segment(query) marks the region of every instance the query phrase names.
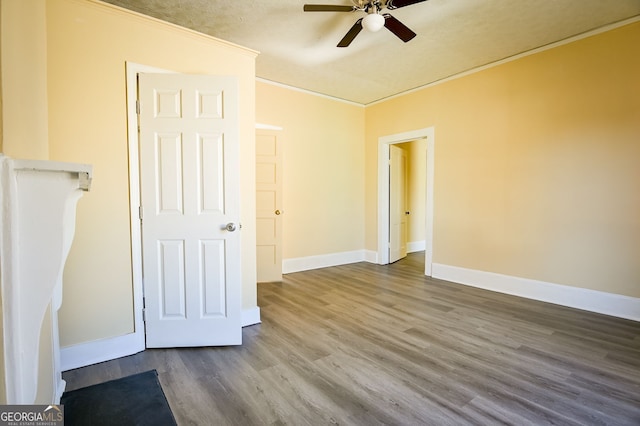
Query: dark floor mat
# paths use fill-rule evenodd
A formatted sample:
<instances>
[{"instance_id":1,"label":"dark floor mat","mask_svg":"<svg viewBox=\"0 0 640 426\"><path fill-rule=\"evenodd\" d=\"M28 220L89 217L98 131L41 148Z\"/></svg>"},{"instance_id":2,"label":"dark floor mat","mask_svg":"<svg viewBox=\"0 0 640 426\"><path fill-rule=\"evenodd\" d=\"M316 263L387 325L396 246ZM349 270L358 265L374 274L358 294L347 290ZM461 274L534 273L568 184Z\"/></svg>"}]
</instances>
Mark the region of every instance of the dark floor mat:
<instances>
[{"instance_id":1,"label":"dark floor mat","mask_svg":"<svg viewBox=\"0 0 640 426\"><path fill-rule=\"evenodd\" d=\"M62 395L61 402L64 406L65 426L71 426L76 425L81 426L116 425L120 426L131 425L176 425L176 423L157 376L156 369L145 372L67 392Z\"/></svg>"}]
</instances>

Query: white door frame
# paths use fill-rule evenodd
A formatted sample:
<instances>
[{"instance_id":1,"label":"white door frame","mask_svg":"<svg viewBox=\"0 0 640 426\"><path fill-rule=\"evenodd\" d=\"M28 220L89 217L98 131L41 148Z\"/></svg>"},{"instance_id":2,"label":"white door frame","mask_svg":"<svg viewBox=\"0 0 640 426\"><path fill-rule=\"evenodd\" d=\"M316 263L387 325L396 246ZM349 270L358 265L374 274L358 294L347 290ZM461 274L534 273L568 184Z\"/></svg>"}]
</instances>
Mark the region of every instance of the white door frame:
<instances>
[{"instance_id":1,"label":"white door frame","mask_svg":"<svg viewBox=\"0 0 640 426\"><path fill-rule=\"evenodd\" d=\"M432 276L433 248L433 215L434 185L434 158L435 133L434 126L422 129L384 136L378 138L378 263L383 265L389 263L389 219L390 215L389 208L389 145L401 143L419 139L426 139L427 143L426 174L426 195L425 258L425 275Z\"/></svg>"},{"instance_id":2,"label":"white door frame","mask_svg":"<svg viewBox=\"0 0 640 426\"><path fill-rule=\"evenodd\" d=\"M134 333L139 351L144 350L146 346L145 337L145 329L142 312L144 304L143 299L144 295L142 265L142 243L139 206L141 205L140 196L139 145L137 107L137 73L176 73L172 71L134 63L126 61L126 91L129 170L130 218L133 294Z\"/></svg>"}]
</instances>

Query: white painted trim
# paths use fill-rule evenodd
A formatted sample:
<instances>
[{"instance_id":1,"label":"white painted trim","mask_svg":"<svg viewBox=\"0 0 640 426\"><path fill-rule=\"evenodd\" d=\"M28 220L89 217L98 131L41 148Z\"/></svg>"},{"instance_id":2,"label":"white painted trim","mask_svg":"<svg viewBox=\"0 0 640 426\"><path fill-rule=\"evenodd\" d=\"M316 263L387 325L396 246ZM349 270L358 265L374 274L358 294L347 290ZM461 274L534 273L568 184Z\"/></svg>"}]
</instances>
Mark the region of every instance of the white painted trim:
<instances>
[{"instance_id":1,"label":"white painted trim","mask_svg":"<svg viewBox=\"0 0 640 426\"><path fill-rule=\"evenodd\" d=\"M243 309L241 314L241 318L242 326L243 327L249 326L261 323L260 314L260 307L256 306L248 309Z\"/></svg>"},{"instance_id":2,"label":"white painted trim","mask_svg":"<svg viewBox=\"0 0 640 426\"><path fill-rule=\"evenodd\" d=\"M362 107L364 108L366 106L364 104L328 95L306 89L296 87L259 77L256 77L256 81L259 82L283 88L294 91L311 95L339 102L345 103L351 105Z\"/></svg>"},{"instance_id":3,"label":"white painted trim","mask_svg":"<svg viewBox=\"0 0 640 426\"><path fill-rule=\"evenodd\" d=\"M140 347L145 348L145 332L142 314L143 302L142 241L139 216L140 196L138 120L136 109L137 93L137 74L142 73L173 73L173 71L162 69L130 62L125 62L126 74L126 91L129 173L130 215L131 248L132 258L133 305L134 323L134 330L132 334L139 341L131 347L135 352Z\"/></svg>"},{"instance_id":4,"label":"white painted trim","mask_svg":"<svg viewBox=\"0 0 640 426\"><path fill-rule=\"evenodd\" d=\"M378 254L376 251L370 250L365 250L364 252L365 256L364 261L377 264L379 263Z\"/></svg>"},{"instance_id":5,"label":"white painted trim","mask_svg":"<svg viewBox=\"0 0 640 426\"><path fill-rule=\"evenodd\" d=\"M265 124L259 123L255 123L255 129L264 130L269 130L282 131L283 129L282 127L274 125Z\"/></svg>"},{"instance_id":6,"label":"white painted trim","mask_svg":"<svg viewBox=\"0 0 640 426\"><path fill-rule=\"evenodd\" d=\"M425 236L425 275L432 276L433 250L434 209L435 200L434 195L435 163L435 129L431 126L427 141L427 164L426 177L427 181L426 194L426 213Z\"/></svg>"},{"instance_id":7,"label":"white painted trim","mask_svg":"<svg viewBox=\"0 0 640 426\"><path fill-rule=\"evenodd\" d=\"M61 370L65 371L114 359L134 354L145 350L144 342L140 346L140 340L136 333L131 333L125 335L83 343L77 345L61 348Z\"/></svg>"},{"instance_id":8,"label":"white painted trim","mask_svg":"<svg viewBox=\"0 0 640 426\"><path fill-rule=\"evenodd\" d=\"M557 284L465 268L433 263L433 277L465 285L517 296L583 310L636 321L640 321L640 299L611 293Z\"/></svg>"},{"instance_id":9,"label":"white painted trim","mask_svg":"<svg viewBox=\"0 0 640 426\"><path fill-rule=\"evenodd\" d=\"M57 402L65 386L61 371L58 322L58 314L63 298L63 271L75 235L77 203L84 193L90 189L92 166L88 165L35 160L15 160L0 154L0 293L0 319L2 330L0 354L4 379L2 383L5 404L33 404L40 388L50 403ZM44 332L50 333L50 341L43 347L41 339ZM42 375L48 376L49 380L40 380Z\"/></svg>"},{"instance_id":10,"label":"white painted trim","mask_svg":"<svg viewBox=\"0 0 640 426\"><path fill-rule=\"evenodd\" d=\"M640 21L640 15L614 23L571 37L514 55L477 67L442 78L427 84L367 103L365 107L371 106L413 93L454 80L464 77L507 63L532 55L556 48L565 45L593 36L619 28Z\"/></svg>"},{"instance_id":11,"label":"white painted trim","mask_svg":"<svg viewBox=\"0 0 640 426\"><path fill-rule=\"evenodd\" d=\"M95 341L80 344L68 347L61 348L61 370L66 371L134 354L145 350L144 341L141 343L135 333L131 333L126 335ZM256 307L242 310L242 326L244 327L260 323L260 307Z\"/></svg>"},{"instance_id":12,"label":"white painted trim","mask_svg":"<svg viewBox=\"0 0 640 426\"><path fill-rule=\"evenodd\" d=\"M511 56L477 67L448 76L420 86L369 102L365 104L336 97L296 87L259 77L256 77L256 81L296 91L358 106L368 107L429 88L444 83L454 80L507 63L532 55L546 51L615 29L640 21L640 16L636 16L631 18L604 26L575 36L533 49Z\"/></svg>"},{"instance_id":13,"label":"white painted trim","mask_svg":"<svg viewBox=\"0 0 640 426\"><path fill-rule=\"evenodd\" d=\"M83 0L86 2L91 3L95 6L110 9L110 13L114 11L128 15L132 15L143 21L148 21L183 34L200 40L213 41L221 45L240 50L254 58L258 56L260 52L256 50L225 40L179 25L163 20L119 6L105 2L101 0Z\"/></svg>"},{"instance_id":14,"label":"white painted trim","mask_svg":"<svg viewBox=\"0 0 640 426\"><path fill-rule=\"evenodd\" d=\"M365 250L356 250L354 251L334 253L297 258L283 259L283 274L323 268L365 261L367 257Z\"/></svg>"},{"instance_id":15,"label":"white painted trim","mask_svg":"<svg viewBox=\"0 0 640 426\"><path fill-rule=\"evenodd\" d=\"M422 251L424 251L426 246L426 242L424 240L422 241L407 242L407 252L410 253Z\"/></svg>"},{"instance_id":16,"label":"white painted trim","mask_svg":"<svg viewBox=\"0 0 640 426\"><path fill-rule=\"evenodd\" d=\"M66 381L64 380L60 380L57 385L56 389L55 390L54 400L54 404L59 405L63 394L66 388Z\"/></svg>"},{"instance_id":17,"label":"white painted trim","mask_svg":"<svg viewBox=\"0 0 640 426\"><path fill-rule=\"evenodd\" d=\"M144 322L142 317L143 295L142 264L142 241L139 215L140 197L138 119L136 110L137 92L137 74L142 73L156 73L173 74L175 71L130 62L126 62L126 99L127 105L129 164L130 210L130 226L132 255L134 310L134 333L113 338L117 339L138 340L127 349L125 345L117 344L114 358L133 354L145 349L145 343ZM93 358L84 361L81 357L85 355L93 357L92 351L82 349L83 345L78 345L80 349L70 352L73 358L69 361L69 365L90 365ZM242 327L260 323L260 311L258 306L242 312ZM282 129L278 127L256 123L256 128Z\"/></svg>"},{"instance_id":18,"label":"white painted trim","mask_svg":"<svg viewBox=\"0 0 640 426\"><path fill-rule=\"evenodd\" d=\"M388 165L389 153L389 145L425 138L427 142L427 152L426 165L427 169L426 196L425 252L425 275L430 276L432 272L433 246L434 171L435 157L435 132L434 127L420 129L386 136L378 138L378 264L389 264L388 242L389 238L389 169Z\"/></svg>"}]
</instances>

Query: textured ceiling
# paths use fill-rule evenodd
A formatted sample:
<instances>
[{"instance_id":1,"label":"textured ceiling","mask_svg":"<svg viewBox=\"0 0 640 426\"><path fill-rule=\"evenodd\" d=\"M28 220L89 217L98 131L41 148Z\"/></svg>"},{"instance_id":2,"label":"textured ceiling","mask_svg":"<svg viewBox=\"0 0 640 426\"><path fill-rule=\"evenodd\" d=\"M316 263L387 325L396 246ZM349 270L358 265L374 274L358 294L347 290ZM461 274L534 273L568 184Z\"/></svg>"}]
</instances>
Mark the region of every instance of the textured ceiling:
<instances>
[{"instance_id":1,"label":"textured ceiling","mask_svg":"<svg viewBox=\"0 0 640 426\"><path fill-rule=\"evenodd\" d=\"M291 86L363 104L367 104L484 65L533 49L640 15L640 0L431 0L394 10L389 12L418 34L406 44L384 28L376 33L362 31L348 48L336 48L337 44L358 18L365 15L361 12L302 12L305 1L291 0L104 0L110 3L260 51L255 68L258 77ZM307 0L308 4L328 4L351 5L351 0Z\"/></svg>"}]
</instances>

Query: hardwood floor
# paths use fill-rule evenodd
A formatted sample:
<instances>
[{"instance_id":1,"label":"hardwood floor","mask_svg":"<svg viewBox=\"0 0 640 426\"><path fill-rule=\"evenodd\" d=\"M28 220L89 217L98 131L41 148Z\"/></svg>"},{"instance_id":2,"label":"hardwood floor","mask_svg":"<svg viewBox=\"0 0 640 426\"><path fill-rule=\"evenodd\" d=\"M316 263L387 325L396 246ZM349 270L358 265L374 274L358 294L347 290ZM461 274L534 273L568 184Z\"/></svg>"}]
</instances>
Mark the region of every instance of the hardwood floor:
<instances>
[{"instance_id":1,"label":"hardwood floor","mask_svg":"<svg viewBox=\"0 0 640 426\"><path fill-rule=\"evenodd\" d=\"M370 425L490 425L494 424L640 425L640 323L500 294L423 277L423 253L415 253L390 266L361 263L285 275L283 283L259 284L257 293L263 323L243 329L244 344L239 347L147 350L139 354L63 373L69 390L155 368L179 425L300 425L339 424Z\"/></svg>"}]
</instances>

